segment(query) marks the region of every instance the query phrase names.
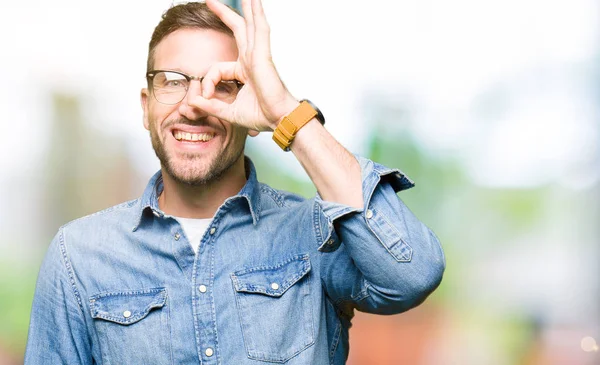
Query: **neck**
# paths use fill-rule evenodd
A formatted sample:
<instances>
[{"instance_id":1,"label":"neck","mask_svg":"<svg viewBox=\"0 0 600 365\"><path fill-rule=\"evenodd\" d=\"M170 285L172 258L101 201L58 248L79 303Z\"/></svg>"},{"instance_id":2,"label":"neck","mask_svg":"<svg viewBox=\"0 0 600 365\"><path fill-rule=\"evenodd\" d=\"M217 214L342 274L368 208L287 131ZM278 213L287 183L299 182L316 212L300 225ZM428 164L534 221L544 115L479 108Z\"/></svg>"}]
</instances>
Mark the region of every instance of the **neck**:
<instances>
[{"instance_id":1,"label":"neck","mask_svg":"<svg viewBox=\"0 0 600 365\"><path fill-rule=\"evenodd\" d=\"M243 187L246 182L246 178L244 162L244 154L226 171L217 179L210 181L205 184L198 186L193 186L176 181L162 169L162 173L164 188L158 200L159 206L162 211L169 215L185 218L212 218L217 210L223 203L228 198L237 194Z\"/></svg>"}]
</instances>

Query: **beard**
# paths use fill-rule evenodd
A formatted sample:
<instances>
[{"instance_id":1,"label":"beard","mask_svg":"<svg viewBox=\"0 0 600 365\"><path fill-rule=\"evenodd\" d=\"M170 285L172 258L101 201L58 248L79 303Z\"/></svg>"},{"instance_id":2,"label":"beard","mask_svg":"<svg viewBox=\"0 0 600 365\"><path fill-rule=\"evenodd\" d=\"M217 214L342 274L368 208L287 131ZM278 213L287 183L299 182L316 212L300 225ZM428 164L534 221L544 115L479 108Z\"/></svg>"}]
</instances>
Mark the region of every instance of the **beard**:
<instances>
[{"instance_id":1,"label":"beard","mask_svg":"<svg viewBox=\"0 0 600 365\"><path fill-rule=\"evenodd\" d=\"M220 180L225 173L230 170L235 163L242 157L244 150L245 132L234 128L231 143L223 149L219 151L216 156L201 156L197 154L188 152L175 154L174 152L169 153L161 140L155 123L151 120L150 125L150 133L152 146L164 172L169 175L172 179L179 183L192 186L202 186ZM200 120L196 122L186 119L165 121L161 129L166 130L171 124L181 124L196 125L207 124L206 120Z\"/></svg>"}]
</instances>

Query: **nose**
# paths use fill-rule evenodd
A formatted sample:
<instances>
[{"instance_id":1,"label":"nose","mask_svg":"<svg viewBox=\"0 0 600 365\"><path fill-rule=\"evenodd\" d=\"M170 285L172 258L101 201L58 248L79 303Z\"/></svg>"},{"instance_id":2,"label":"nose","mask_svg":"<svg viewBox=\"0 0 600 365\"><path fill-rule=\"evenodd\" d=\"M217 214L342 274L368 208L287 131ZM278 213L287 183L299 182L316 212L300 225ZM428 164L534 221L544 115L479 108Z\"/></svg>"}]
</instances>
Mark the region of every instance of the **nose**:
<instances>
[{"instance_id":1,"label":"nose","mask_svg":"<svg viewBox=\"0 0 600 365\"><path fill-rule=\"evenodd\" d=\"M179 108L179 114L185 117L190 120L196 120L207 116L208 114L203 110L191 104L192 101L196 96L201 95L201 84L199 80L190 80L189 88L185 97L180 103Z\"/></svg>"}]
</instances>

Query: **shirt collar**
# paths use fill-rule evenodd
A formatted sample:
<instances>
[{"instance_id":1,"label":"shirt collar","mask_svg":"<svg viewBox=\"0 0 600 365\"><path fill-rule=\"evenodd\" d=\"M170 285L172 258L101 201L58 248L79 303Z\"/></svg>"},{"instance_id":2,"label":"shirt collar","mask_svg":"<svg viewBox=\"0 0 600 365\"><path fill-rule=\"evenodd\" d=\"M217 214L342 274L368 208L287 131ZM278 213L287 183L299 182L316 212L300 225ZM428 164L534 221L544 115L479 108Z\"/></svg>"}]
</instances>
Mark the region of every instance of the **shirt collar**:
<instances>
[{"instance_id":1,"label":"shirt collar","mask_svg":"<svg viewBox=\"0 0 600 365\"><path fill-rule=\"evenodd\" d=\"M159 169L150 179L139 201L138 219L137 224L133 227L133 231L137 230L144 218L148 218L152 216L160 217L164 216L164 212L161 211L158 205L158 198L164 189L161 171ZM253 162L246 155L244 158L247 180L245 184L238 194L228 199L246 199L254 226L258 223L261 208L260 203L260 184L257 179L256 171Z\"/></svg>"}]
</instances>

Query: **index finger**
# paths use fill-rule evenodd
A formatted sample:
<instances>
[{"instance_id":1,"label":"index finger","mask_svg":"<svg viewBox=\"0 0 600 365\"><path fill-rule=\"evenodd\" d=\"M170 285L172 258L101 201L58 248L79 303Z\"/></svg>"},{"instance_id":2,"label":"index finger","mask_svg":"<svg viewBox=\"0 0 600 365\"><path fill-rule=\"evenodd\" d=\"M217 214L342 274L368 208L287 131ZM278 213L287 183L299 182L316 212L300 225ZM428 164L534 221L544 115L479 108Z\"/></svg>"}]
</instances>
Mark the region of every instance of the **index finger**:
<instances>
[{"instance_id":1,"label":"index finger","mask_svg":"<svg viewBox=\"0 0 600 365\"><path fill-rule=\"evenodd\" d=\"M245 52L246 40L246 24L244 18L224 4L217 0L206 0L207 6L233 31L240 53Z\"/></svg>"}]
</instances>

